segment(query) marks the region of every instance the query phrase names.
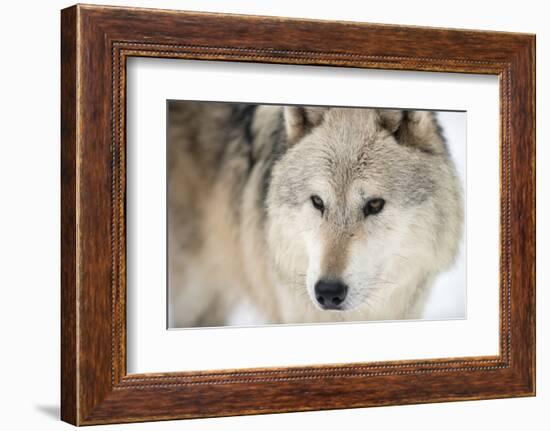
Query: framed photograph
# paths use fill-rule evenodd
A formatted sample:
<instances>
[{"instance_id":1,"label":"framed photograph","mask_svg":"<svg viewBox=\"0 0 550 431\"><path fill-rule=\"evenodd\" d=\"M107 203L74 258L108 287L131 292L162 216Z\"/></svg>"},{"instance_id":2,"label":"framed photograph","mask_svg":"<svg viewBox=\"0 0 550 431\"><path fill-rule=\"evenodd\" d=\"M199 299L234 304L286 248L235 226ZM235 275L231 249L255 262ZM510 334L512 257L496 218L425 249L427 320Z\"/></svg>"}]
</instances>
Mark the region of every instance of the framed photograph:
<instances>
[{"instance_id":1,"label":"framed photograph","mask_svg":"<svg viewBox=\"0 0 550 431\"><path fill-rule=\"evenodd\" d=\"M528 396L535 395L535 35L525 34L80 5L61 11L62 232L61 419L83 425Z\"/></svg>"}]
</instances>

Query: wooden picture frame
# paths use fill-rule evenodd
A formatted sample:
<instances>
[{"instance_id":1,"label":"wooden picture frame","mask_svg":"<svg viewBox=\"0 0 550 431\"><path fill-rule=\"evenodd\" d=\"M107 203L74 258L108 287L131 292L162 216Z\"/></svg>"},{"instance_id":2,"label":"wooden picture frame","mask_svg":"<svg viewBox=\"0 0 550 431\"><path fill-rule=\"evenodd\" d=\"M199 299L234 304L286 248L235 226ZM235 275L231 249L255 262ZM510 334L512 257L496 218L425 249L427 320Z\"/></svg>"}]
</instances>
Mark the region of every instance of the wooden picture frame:
<instances>
[{"instance_id":1,"label":"wooden picture frame","mask_svg":"<svg viewBox=\"0 0 550 431\"><path fill-rule=\"evenodd\" d=\"M75 425L82 425L405 404L525 396L535 395L535 35L385 25L79 5L62 10L61 18L61 140L62 277L61 290L61 419ZM501 218L500 230L500 355L487 357L468 357L337 365L147 374L126 374L125 150L125 64L130 56L310 65L324 65L381 69L491 74L500 77Z\"/></svg>"}]
</instances>

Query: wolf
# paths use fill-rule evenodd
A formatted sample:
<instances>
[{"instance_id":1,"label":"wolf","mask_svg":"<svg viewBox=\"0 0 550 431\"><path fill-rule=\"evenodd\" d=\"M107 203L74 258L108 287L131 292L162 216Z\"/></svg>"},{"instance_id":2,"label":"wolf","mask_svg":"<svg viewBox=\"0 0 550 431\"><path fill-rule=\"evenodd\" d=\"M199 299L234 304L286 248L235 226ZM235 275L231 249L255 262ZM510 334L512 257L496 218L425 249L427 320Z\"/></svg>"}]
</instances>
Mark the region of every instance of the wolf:
<instances>
[{"instance_id":1,"label":"wolf","mask_svg":"<svg viewBox=\"0 0 550 431\"><path fill-rule=\"evenodd\" d=\"M275 324L412 319L420 318L433 281L437 274L451 266L456 257L463 229L462 191L456 170L436 115L431 111L386 109L265 105L209 102L169 101L167 129L167 174L169 327L226 326L237 308L245 306L253 310L259 323Z\"/></svg>"}]
</instances>

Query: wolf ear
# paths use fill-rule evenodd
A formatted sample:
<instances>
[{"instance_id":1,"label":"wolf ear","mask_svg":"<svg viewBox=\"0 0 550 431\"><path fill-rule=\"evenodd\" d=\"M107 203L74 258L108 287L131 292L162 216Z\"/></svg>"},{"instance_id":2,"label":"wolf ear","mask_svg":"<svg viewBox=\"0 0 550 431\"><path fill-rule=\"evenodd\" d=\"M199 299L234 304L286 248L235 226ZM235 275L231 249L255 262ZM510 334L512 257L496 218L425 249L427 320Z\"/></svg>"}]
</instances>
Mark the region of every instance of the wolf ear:
<instances>
[{"instance_id":1,"label":"wolf ear","mask_svg":"<svg viewBox=\"0 0 550 431\"><path fill-rule=\"evenodd\" d=\"M319 107L310 107L288 106L284 106L284 120L288 143L292 145L299 141L304 136L321 123L327 108Z\"/></svg>"},{"instance_id":2,"label":"wolf ear","mask_svg":"<svg viewBox=\"0 0 550 431\"><path fill-rule=\"evenodd\" d=\"M429 111L409 111L387 110L379 110L379 121L381 126L391 132L400 144L416 148L422 151L433 154L444 154L446 151L446 146L441 129L434 113Z\"/></svg>"}]
</instances>

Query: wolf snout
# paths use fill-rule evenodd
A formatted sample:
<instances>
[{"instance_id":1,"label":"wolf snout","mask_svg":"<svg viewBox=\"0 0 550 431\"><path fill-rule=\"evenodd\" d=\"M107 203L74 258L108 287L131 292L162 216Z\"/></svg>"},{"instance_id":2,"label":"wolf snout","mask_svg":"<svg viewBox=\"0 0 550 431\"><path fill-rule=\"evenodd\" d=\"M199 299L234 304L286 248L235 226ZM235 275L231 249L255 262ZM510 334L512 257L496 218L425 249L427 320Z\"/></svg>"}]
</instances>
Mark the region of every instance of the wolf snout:
<instances>
[{"instance_id":1,"label":"wolf snout","mask_svg":"<svg viewBox=\"0 0 550 431\"><path fill-rule=\"evenodd\" d=\"M316 300L322 309L331 310L339 309L346 297L348 290L348 286L342 282L337 280L325 280L321 279L315 284L314 291Z\"/></svg>"}]
</instances>

